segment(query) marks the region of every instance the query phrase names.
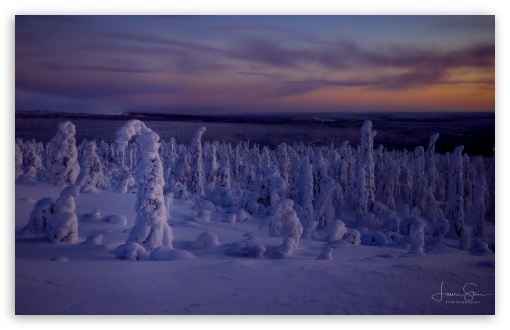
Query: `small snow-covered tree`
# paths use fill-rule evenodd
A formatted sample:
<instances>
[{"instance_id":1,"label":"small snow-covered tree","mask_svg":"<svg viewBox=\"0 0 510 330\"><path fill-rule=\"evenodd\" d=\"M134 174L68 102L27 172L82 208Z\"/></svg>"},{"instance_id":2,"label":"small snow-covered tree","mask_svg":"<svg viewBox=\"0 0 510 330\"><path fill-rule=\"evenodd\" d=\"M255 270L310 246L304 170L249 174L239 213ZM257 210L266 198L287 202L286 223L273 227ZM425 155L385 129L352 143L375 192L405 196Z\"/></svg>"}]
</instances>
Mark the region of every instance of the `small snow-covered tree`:
<instances>
[{"instance_id":1,"label":"small snow-covered tree","mask_svg":"<svg viewBox=\"0 0 510 330\"><path fill-rule=\"evenodd\" d=\"M288 199L287 200L283 200L277 204L269 226L269 231L270 235L278 237L289 237L293 238L296 246L298 245L299 239L303 232L303 228L296 213L293 208L294 202Z\"/></svg>"},{"instance_id":2,"label":"small snow-covered tree","mask_svg":"<svg viewBox=\"0 0 510 330\"><path fill-rule=\"evenodd\" d=\"M261 184L260 189L259 195L258 202L266 207L269 207L277 204L282 198L285 194L286 189L286 185L283 179L279 175L277 169L273 168L267 168L264 172L264 177Z\"/></svg>"},{"instance_id":3,"label":"small snow-covered tree","mask_svg":"<svg viewBox=\"0 0 510 330\"><path fill-rule=\"evenodd\" d=\"M21 230L21 233L26 234L31 234L37 236L47 236L49 223L54 212L54 203L53 199L49 198L44 198L36 202L33 210L30 215L28 224Z\"/></svg>"},{"instance_id":4,"label":"small snow-covered tree","mask_svg":"<svg viewBox=\"0 0 510 330\"><path fill-rule=\"evenodd\" d=\"M57 133L50 143L51 147L50 146L51 153L48 158L46 167L49 173L49 181L58 185L67 185L75 183L79 173L80 169L78 162L78 154L76 145L75 134L76 134L75 125L68 121L59 124Z\"/></svg>"},{"instance_id":5,"label":"small snow-covered tree","mask_svg":"<svg viewBox=\"0 0 510 330\"><path fill-rule=\"evenodd\" d=\"M103 167L99 158L96 152L96 141L90 141L86 143L84 148L82 160L83 162L80 167L80 173L77 180L76 184L80 186L82 192L86 192L94 188L100 188L103 184Z\"/></svg>"},{"instance_id":6,"label":"small snow-covered tree","mask_svg":"<svg viewBox=\"0 0 510 330\"><path fill-rule=\"evenodd\" d=\"M171 227L167 224L167 212L165 204L163 191L164 183L162 163L158 153L159 143L159 136L139 120L130 120L117 131L116 143L123 147L134 137L137 136L137 141L140 145L141 157L136 169L136 180L138 185L136 207L137 213L136 222L133 228L131 229L127 243L134 242L139 244L149 249L154 249L160 246L172 246L172 242L173 236Z\"/></svg>"},{"instance_id":7,"label":"small snow-covered tree","mask_svg":"<svg viewBox=\"0 0 510 330\"><path fill-rule=\"evenodd\" d=\"M59 243L75 243L78 239L78 219L75 210L75 198L79 193L79 187L75 185L71 185L64 188L59 197L56 201L54 207L54 211L48 224L47 238L50 242Z\"/></svg>"},{"instance_id":8,"label":"small snow-covered tree","mask_svg":"<svg viewBox=\"0 0 510 330\"><path fill-rule=\"evenodd\" d=\"M23 159L23 169L24 167L23 173L20 177L20 180L26 181L37 180L40 175L44 169L44 165L40 156L32 147Z\"/></svg>"}]
</instances>

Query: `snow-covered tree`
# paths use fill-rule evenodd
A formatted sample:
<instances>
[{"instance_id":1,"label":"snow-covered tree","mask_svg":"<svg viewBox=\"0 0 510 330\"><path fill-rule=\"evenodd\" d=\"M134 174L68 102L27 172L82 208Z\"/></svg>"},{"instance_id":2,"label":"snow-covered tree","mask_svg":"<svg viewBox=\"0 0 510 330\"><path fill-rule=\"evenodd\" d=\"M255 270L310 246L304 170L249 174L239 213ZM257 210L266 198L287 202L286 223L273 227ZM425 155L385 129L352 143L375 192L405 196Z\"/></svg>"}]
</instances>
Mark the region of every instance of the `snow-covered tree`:
<instances>
[{"instance_id":1,"label":"snow-covered tree","mask_svg":"<svg viewBox=\"0 0 510 330\"><path fill-rule=\"evenodd\" d=\"M204 177L203 150L201 140L201 138L206 129L205 127L200 127L196 132L193 140L188 151L190 155L190 192L194 194L204 195Z\"/></svg>"},{"instance_id":2,"label":"snow-covered tree","mask_svg":"<svg viewBox=\"0 0 510 330\"><path fill-rule=\"evenodd\" d=\"M484 223L486 210L485 201L485 197L487 189L487 184L484 173L483 163L481 158L477 158L476 162L477 172L474 191L473 221L472 239L476 239L485 240L485 232Z\"/></svg>"},{"instance_id":3,"label":"snow-covered tree","mask_svg":"<svg viewBox=\"0 0 510 330\"><path fill-rule=\"evenodd\" d=\"M375 176L373 149L373 140L376 135L376 131L372 131L372 122L368 120L364 122L364 123L361 129L360 150L359 154L359 158L360 166L365 166L366 183L367 197L370 208L370 203L374 202L375 192Z\"/></svg>"},{"instance_id":4,"label":"snow-covered tree","mask_svg":"<svg viewBox=\"0 0 510 330\"><path fill-rule=\"evenodd\" d=\"M450 225L451 225L449 233L450 237L460 238L463 234L464 230L464 202L463 198L464 188L462 173L462 166L463 162L462 153L464 146L458 146L454 151L451 157L450 168L450 175L448 187L448 203L446 211L447 211L446 217L451 220Z\"/></svg>"},{"instance_id":5,"label":"snow-covered tree","mask_svg":"<svg viewBox=\"0 0 510 330\"><path fill-rule=\"evenodd\" d=\"M35 236L47 236L49 223L50 222L54 212L54 203L53 199L49 198L44 198L36 202L33 210L30 215L28 224L21 230L21 233L26 234L31 234Z\"/></svg>"},{"instance_id":6,"label":"snow-covered tree","mask_svg":"<svg viewBox=\"0 0 510 330\"><path fill-rule=\"evenodd\" d=\"M44 166L42 160L40 156L35 149L31 145L31 148L23 159L23 169L24 167L23 173L20 177L20 180L25 181L29 181L36 180L40 174L44 170Z\"/></svg>"},{"instance_id":7,"label":"snow-covered tree","mask_svg":"<svg viewBox=\"0 0 510 330\"><path fill-rule=\"evenodd\" d=\"M103 167L99 158L96 152L96 141L90 141L85 144L83 152L82 163L80 167L80 173L77 180L76 184L81 187L81 192L86 192L94 188L98 188L103 186Z\"/></svg>"},{"instance_id":8,"label":"snow-covered tree","mask_svg":"<svg viewBox=\"0 0 510 330\"><path fill-rule=\"evenodd\" d=\"M79 193L79 187L75 185L71 185L64 188L56 202L53 208L54 211L48 224L47 237L50 242L59 243L75 243L78 239L78 219L75 210L75 198Z\"/></svg>"},{"instance_id":9,"label":"snow-covered tree","mask_svg":"<svg viewBox=\"0 0 510 330\"><path fill-rule=\"evenodd\" d=\"M76 145L75 134L76 134L75 125L68 121L59 124L57 133L50 143L50 147L51 153L48 158L46 167L49 173L49 178L50 182L60 185L67 185L75 183L79 173L80 169L78 162L78 154Z\"/></svg>"},{"instance_id":10,"label":"snow-covered tree","mask_svg":"<svg viewBox=\"0 0 510 330\"><path fill-rule=\"evenodd\" d=\"M208 158L206 175L207 177L207 184L209 188L209 189L213 189L216 185L217 179L217 173L219 166L217 156L218 146L218 142L216 141L210 144L209 145L209 153Z\"/></svg>"},{"instance_id":11,"label":"snow-covered tree","mask_svg":"<svg viewBox=\"0 0 510 330\"><path fill-rule=\"evenodd\" d=\"M277 169L273 168L267 168L264 172L264 177L261 184L260 188L259 193L258 203L262 204L266 208L277 204L282 198L285 194L286 189L286 185L283 179L279 175Z\"/></svg>"},{"instance_id":12,"label":"snow-covered tree","mask_svg":"<svg viewBox=\"0 0 510 330\"><path fill-rule=\"evenodd\" d=\"M139 244L149 249L154 249L160 246L172 246L172 242L173 236L171 227L167 224L167 212L165 204L163 191L164 183L162 163L158 153L159 143L159 136L139 120L130 120L117 131L116 143L123 148L132 138L136 136L136 141L140 144L141 158L136 168L137 194L136 209L137 213L136 222L133 228L131 229L127 243L134 242Z\"/></svg>"},{"instance_id":13,"label":"snow-covered tree","mask_svg":"<svg viewBox=\"0 0 510 330\"><path fill-rule=\"evenodd\" d=\"M18 143L18 141L16 141L15 148L15 177L17 180L22 173L23 175L23 168L22 170L23 162L23 155Z\"/></svg>"},{"instance_id":14,"label":"snow-covered tree","mask_svg":"<svg viewBox=\"0 0 510 330\"><path fill-rule=\"evenodd\" d=\"M283 237L289 237L293 238L296 246L298 245L299 239L303 232L303 228L296 213L293 208L294 202L288 199L287 200L283 200L277 204L273 214L271 220L269 227L269 232L272 236Z\"/></svg>"},{"instance_id":15,"label":"snow-covered tree","mask_svg":"<svg viewBox=\"0 0 510 330\"><path fill-rule=\"evenodd\" d=\"M300 206L302 212L298 212L299 218L301 221L304 230L303 237L306 238L311 238L311 232L313 229L314 216L313 203L313 182L312 167L307 156L304 156L301 161L301 173L300 173L297 185L298 189L296 199L296 204Z\"/></svg>"}]
</instances>

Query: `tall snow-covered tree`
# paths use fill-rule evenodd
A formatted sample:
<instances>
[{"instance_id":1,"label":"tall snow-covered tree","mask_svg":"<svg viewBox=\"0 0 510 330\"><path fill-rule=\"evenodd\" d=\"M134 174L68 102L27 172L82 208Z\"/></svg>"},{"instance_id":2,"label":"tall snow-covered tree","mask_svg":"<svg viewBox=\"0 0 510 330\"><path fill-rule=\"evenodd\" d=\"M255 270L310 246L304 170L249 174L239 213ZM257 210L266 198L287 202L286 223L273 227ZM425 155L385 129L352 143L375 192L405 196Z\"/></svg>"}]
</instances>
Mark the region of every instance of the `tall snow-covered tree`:
<instances>
[{"instance_id":1,"label":"tall snow-covered tree","mask_svg":"<svg viewBox=\"0 0 510 330\"><path fill-rule=\"evenodd\" d=\"M148 249L154 249L160 246L166 246L171 247L173 236L171 227L167 224L167 212L165 204L163 191L164 183L162 163L158 153L159 143L159 136L139 120L130 120L117 131L116 143L122 147L126 145L132 138L136 136L136 141L140 144L141 158L136 168L137 194L136 209L137 213L135 226L130 231L127 243L134 242L139 244Z\"/></svg>"},{"instance_id":2,"label":"tall snow-covered tree","mask_svg":"<svg viewBox=\"0 0 510 330\"><path fill-rule=\"evenodd\" d=\"M190 192L196 194L200 195L204 195L204 177L203 150L201 140L201 138L206 129L205 127L200 127L196 132L193 140L188 151L190 155L191 160L190 165L191 168L190 173Z\"/></svg>"},{"instance_id":3,"label":"tall snow-covered tree","mask_svg":"<svg viewBox=\"0 0 510 330\"><path fill-rule=\"evenodd\" d=\"M477 173L475 182L474 195L473 217L473 221L472 238L475 239L477 238L484 242L485 239L485 229L484 225L486 209L485 202L485 197L487 189L487 184L484 173L483 163L482 159L478 157L475 165L477 169L476 172Z\"/></svg>"},{"instance_id":4,"label":"tall snow-covered tree","mask_svg":"<svg viewBox=\"0 0 510 330\"><path fill-rule=\"evenodd\" d=\"M361 129L360 150L359 159L361 166L365 166L365 173L366 177L365 181L369 206L374 201L375 193L375 179L374 175L375 171L374 167L373 140L376 135L376 131L372 131L372 122L368 120L364 122L364 123Z\"/></svg>"},{"instance_id":5,"label":"tall snow-covered tree","mask_svg":"<svg viewBox=\"0 0 510 330\"><path fill-rule=\"evenodd\" d=\"M82 192L86 192L94 188L98 188L103 186L103 167L99 158L96 152L96 141L88 141L86 144L83 152L82 163L80 167L80 173L77 180L76 184L80 186Z\"/></svg>"},{"instance_id":6,"label":"tall snow-covered tree","mask_svg":"<svg viewBox=\"0 0 510 330\"><path fill-rule=\"evenodd\" d=\"M78 154L76 145L75 134L76 134L75 125L68 121L59 124L57 133L50 143L51 153L48 158L46 167L49 173L49 181L58 185L67 185L75 183L79 173L80 169L78 162Z\"/></svg>"},{"instance_id":7,"label":"tall snow-covered tree","mask_svg":"<svg viewBox=\"0 0 510 330\"><path fill-rule=\"evenodd\" d=\"M304 156L301 161L301 172L299 176L299 180L297 184L296 204L300 206L302 211L298 213L299 218L301 222L303 229L303 237L310 238L312 233L314 220L313 197L313 182L312 167L308 157Z\"/></svg>"},{"instance_id":8,"label":"tall snow-covered tree","mask_svg":"<svg viewBox=\"0 0 510 330\"><path fill-rule=\"evenodd\" d=\"M462 174L462 170L463 160L462 153L464 146L458 146L454 151L451 157L450 166L450 175L448 187L448 201L446 217L451 221L450 225L451 225L449 234L451 237L460 238L463 234L465 229L464 226L464 199L463 201L464 186Z\"/></svg>"}]
</instances>

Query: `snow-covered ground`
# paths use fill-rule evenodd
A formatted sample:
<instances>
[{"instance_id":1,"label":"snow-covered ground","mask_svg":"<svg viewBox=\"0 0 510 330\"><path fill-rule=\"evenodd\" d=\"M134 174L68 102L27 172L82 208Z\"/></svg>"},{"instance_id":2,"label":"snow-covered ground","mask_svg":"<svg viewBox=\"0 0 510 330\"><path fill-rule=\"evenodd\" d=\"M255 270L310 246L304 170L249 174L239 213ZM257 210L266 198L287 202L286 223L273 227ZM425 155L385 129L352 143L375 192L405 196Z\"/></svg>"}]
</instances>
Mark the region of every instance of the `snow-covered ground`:
<instances>
[{"instance_id":1,"label":"snow-covered ground","mask_svg":"<svg viewBox=\"0 0 510 330\"><path fill-rule=\"evenodd\" d=\"M173 252L164 254L169 261L129 261L116 259L114 253L117 246L125 243L136 217L136 195L105 191L82 193L76 197L76 213L79 218L79 238L76 244L51 244L45 237L37 238L18 234L27 223L36 201L46 197L57 198L63 188L45 183L17 182L15 189L15 310L16 314L495 314L495 254L475 255L458 249L458 241L443 240L442 244L425 255L412 255L406 249L349 244L343 241L327 243L319 229L313 239L300 238L299 246L287 254L281 252L283 238L269 236L267 227L260 228L261 219L256 217L241 223L224 223L225 214L212 212L210 221L200 219L192 201L173 200L168 221L173 230ZM83 221L83 215L91 213L99 208L101 216L118 215L126 217L127 224ZM265 259L249 258L245 245L266 247ZM196 239L205 231L217 237L218 243L197 247ZM332 260L316 260L321 254L331 252ZM494 226L486 227L486 236L494 238Z\"/></svg>"}]
</instances>

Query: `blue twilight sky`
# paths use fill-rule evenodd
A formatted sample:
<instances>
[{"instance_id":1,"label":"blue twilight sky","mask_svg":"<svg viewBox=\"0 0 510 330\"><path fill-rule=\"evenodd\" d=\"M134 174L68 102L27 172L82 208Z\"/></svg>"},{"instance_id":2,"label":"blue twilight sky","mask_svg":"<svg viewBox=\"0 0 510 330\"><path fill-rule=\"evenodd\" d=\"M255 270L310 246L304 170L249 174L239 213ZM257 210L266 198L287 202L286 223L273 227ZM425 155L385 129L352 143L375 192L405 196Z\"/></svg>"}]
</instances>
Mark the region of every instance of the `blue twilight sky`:
<instances>
[{"instance_id":1,"label":"blue twilight sky","mask_svg":"<svg viewBox=\"0 0 510 330\"><path fill-rule=\"evenodd\" d=\"M16 110L45 110L104 113L137 111L178 113L224 113L302 111L494 111L495 41L495 16L16 16L15 29Z\"/></svg>"}]
</instances>

